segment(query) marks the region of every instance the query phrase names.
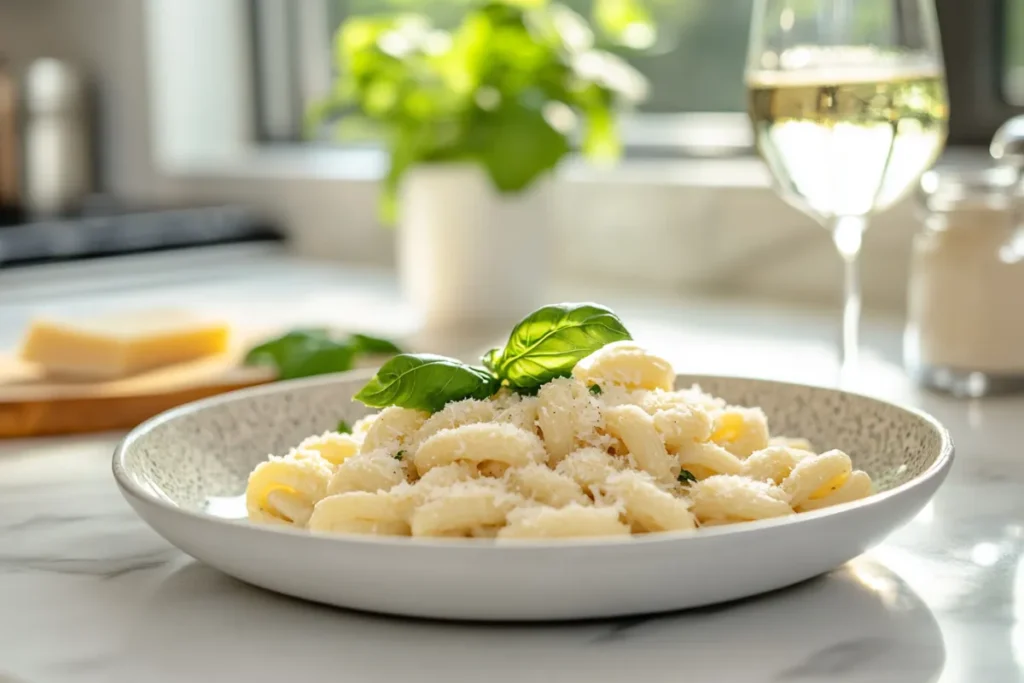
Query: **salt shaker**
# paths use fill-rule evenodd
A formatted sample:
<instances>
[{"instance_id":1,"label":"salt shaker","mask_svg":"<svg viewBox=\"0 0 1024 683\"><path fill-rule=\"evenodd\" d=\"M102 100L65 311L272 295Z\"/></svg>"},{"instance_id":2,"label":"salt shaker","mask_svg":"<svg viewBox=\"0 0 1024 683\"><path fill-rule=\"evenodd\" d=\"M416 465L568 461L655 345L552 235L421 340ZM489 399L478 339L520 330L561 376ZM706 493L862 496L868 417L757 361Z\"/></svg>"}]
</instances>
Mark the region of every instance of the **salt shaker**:
<instances>
[{"instance_id":1,"label":"salt shaker","mask_svg":"<svg viewBox=\"0 0 1024 683\"><path fill-rule=\"evenodd\" d=\"M1024 217L1020 214L1024 160L1024 118L1018 117L1005 123L993 138L990 151L994 161L978 168L948 167L926 173L921 179L919 197L925 215L923 230L915 237L912 250L904 354L908 370L923 386L971 397L1024 390L1024 271Z\"/></svg>"},{"instance_id":2,"label":"salt shaker","mask_svg":"<svg viewBox=\"0 0 1024 683\"><path fill-rule=\"evenodd\" d=\"M36 218L52 217L76 209L92 190L88 112L85 83L77 70L71 64L45 57L32 63L25 76L25 140L23 201L28 212Z\"/></svg>"}]
</instances>

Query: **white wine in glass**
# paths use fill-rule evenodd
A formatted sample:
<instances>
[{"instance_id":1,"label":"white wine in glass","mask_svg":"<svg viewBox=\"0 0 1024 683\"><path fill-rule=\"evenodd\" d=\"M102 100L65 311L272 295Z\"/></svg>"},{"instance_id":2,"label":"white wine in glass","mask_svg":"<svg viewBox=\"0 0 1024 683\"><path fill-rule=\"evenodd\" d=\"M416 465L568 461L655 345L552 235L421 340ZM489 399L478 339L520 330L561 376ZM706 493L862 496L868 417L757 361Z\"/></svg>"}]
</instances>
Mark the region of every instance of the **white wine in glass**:
<instances>
[{"instance_id":1,"label":"white wine in glass","mask_svg":"<svg viewBox=\"0 0 1024 683\"><path fill-rule=\"evenodd\" d=\"M746 77L749 110L758 150L772 173L779 195L829 228L845 266L845 296L842 343L842 377L848 383L856 367L860 305L858 262L862 235L871 214L887 209L907 194L940 155L946 140L948 107L942 58L932 0L755 0Z\"/></svg>"}]
</instances>

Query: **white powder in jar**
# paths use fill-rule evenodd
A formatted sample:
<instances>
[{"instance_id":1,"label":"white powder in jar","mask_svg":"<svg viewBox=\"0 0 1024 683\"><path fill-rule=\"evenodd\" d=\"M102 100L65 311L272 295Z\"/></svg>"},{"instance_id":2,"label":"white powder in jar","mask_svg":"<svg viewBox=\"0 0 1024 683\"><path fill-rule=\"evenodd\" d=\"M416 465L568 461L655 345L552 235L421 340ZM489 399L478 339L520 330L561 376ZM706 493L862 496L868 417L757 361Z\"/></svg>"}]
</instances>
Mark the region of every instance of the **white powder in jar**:
<instances>
[{"instance_id":1,"label":"white powder in jar","mask_svg":"<svg viewBox=\"0 0 1024 683\"><path fill-rule=\"evenodd\" d=\"M1014 240L1015 231L1011 212L1002 207L961 206L948 213L931 215L925 230L915 238L910 269L908 339L908 357L913 354L921 365L944 369L985 373L993 376L1024 375L1024 239Z\"/></svg>"}]
</instances>

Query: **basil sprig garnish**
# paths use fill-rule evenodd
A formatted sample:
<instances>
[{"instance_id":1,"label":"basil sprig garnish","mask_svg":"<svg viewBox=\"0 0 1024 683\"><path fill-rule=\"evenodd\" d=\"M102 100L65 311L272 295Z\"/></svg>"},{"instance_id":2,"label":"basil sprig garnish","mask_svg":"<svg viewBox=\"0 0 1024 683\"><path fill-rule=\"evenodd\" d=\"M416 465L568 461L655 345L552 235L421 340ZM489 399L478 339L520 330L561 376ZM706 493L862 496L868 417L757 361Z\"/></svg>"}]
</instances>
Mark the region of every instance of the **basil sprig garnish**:
<instances>
[{"instance_id":1,"label":"basil sprig garnish","mask_svg":"<svg viewBox=\"0 0 1024 683\"><path fill-rule=\"evenodd\" d=\"M504 348L499 352L491 351L485 357L484 364L490 364L494 372L514 390L520 393L534 393L543 385L556 378L569 376L577 362L611 342L632 339L621 320L610 309L594 304L578 304L564 303L545 306L525 318L513 330Z\"/></svg>"},{"instance_id":2,"label":"basil sprig garnish","mask_svg":"<svg viewBox=\"0 0 1024 683\"><path fill-rule=\"evenodd\" d=\"M431 354L401 354L391 359L381 367L376 376L356 394L354 398L371 407L398 406L432 413L438 411L447 403L468 398L485 399L495 394L501 382L485 368L467 365L455 359Z\"/></svg>"},{"instance_id":3,"label":"basil sprig garnish","mask_svg":"<svg viewBox=\"0 0 1024 683\"><path fill-rule=\"evenodd\" d=\"M570 376L577 362L611 342L632 339L621 320L609 309L592 303L548 305L532 313L516 325L504 347L491 349L482 358L483 367L467 365L455 359L429 354L400 354L385 363L374 378L356 394L355 399L371 407L397 406L431 412L439 411L447 403L470 398L482 399L492 396L502 384L519 393L532 395L544 384L556 378Z\"/></svg>"}]
</instances>

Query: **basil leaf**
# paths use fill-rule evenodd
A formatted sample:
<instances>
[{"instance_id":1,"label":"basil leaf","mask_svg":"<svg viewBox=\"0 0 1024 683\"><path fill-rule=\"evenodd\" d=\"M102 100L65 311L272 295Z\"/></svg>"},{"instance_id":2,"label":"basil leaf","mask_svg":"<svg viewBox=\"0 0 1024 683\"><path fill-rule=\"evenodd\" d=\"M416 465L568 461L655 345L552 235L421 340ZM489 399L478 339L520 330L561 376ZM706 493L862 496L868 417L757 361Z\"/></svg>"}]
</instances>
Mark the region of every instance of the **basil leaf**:
<instances>
[{"instance_id":1,"label":"basil leaf","mask_svg":"<svg viewBox=\"0 0 1024 683\"><path fill-rule=\"evenodd\" d=\"M569 142L565 135L554 128L548 121L541 106L530 106L517 102L500 107L497 111L480 113L467 141L471 147L477 147L479 157L495 186L502 192L516 192L521 191L556 166L569 150ZM536 98L543 104L545 97L537 88Z\"/></svg>"},{"instance_id":2,"label":"basil leaf","mask_svg":"<svg viewBox=\"0 0 1024 683\"><path fill-rule=\"evenodd\" d=\"M481 358L481 361L484 367L485 367L493 372L496 370L496 364L500 358L500 354L502 350L501 347L495 347L486 352Z\"/></svg>"},{"instance_id":3,"label":"basil leaf","mask_svg":"<svg viewBox=\"0 0 1024 683\"><path fill-rule=\"evenodd\" d=\"M326 338L313 338L300 345L293 346L278 362L278 379L285 380L346 371L351 369L354 365L355 349L346 342L339 342Z\"/></svg>"},{"instance_id":4,"label":"basil leaf","mask_svg":"<svg viewBox=\"0 0 1024 683\"><path fill-rule=\"evenodd\" d=\"M349 341L354 347L357 353L374 354L381 355L386 354L390 355L399 354L403 352L395 343L389 340L358 333L354 333L349 336Z\"/></svg>"},{"instance_id":5,"label":"basil leaf","mask_svg":"<svg viewBox=\"0 0 1024 683\"><path fill-rule=\"evenodd\" d=\"M437 412L447 403L468 398L485 399L497 392L500 381L485 368L466 365L457 360L432 354L401 354L391 359L381 367L376 376L356 394L354 398L371 407L397 406L429 412Z\"/></svg>"},{"instance_id":6,"label":"basil leaf","mask_svg":"<svg viewBox=\"0 0 1024 683\"><path fill-rule=\"evenodd\" d=\"M250 349L243 360L243 364L269 366L276 368L279 379L291 379L329 373L347 371L353 367L356 348L346 340L338 341L332 338L328 330L319 328L295 329Z\"/></svg>"},{"instance_id":7,"label":"basil leaf","mask_svg":"<svg viewBox=\"0 0 1024 683\"><path fill-rule=\"evenodd\" d=\"M597 396L602 394L603 392L602 388L599 385L595 384L589 387L589 392L593 395Z\"/></svg>"},{"instance_id":8,"label":"basil leaf","mask_svg":"<svg viewBox=\"0 0 1024 683\"><path fill-rule=\"evenodd\" d=\"M269 366L277 369L278 379L289 379L350 370L354 366L356 357L361 354L385 354L392 355L402 352L395 344L387 340L362 334L353 334L346 338L340 339L333 337L329 330L322 328L300 328L260 344L249 350L242 362L247 365Z\"/></svg>"},{"instance_id":9,"label":"basil leaf","mask_svg":"<svg viewBox=\"0 0 1024 683\"><path fill-rule=\"evenodd\" d=\"M352 430L351 426L344 420L340 420L337 425L335 431L342 434L351 434Z\"/></svg>"},{"instance_id":10,"label":"basil leaf","mask_svg":"<svg viewBox=\"0 0 1024 683\"><path fill-rule=\"evenodd\" d=\"M294 330L260 344L249 350L243 360L244 365L266 365L279 367L286 357L295 353L295 349L311 342L311 340L321 338L325 339L329 337L329 333L326 329L318 328L304 328Z\"/></svg>"},{"instance_id":11,"label":"basil leaf","mask_svg":"<svg viewBox=\"0 0 1024 683\"><path fill-rule=\"evenodd\" d=\"M611 342L632 339L621 320L609 309L595 304L564 303L542 307L528 316L514 328L505 347L494 365L495 372L515 390L522 393L530 393L555 378L569 376L578 361Z\"/></svg>"},{"instance_id":12,"label":"basil leaf","mask_svg":"<svg viewBox=\"0 0 1024 683\"><path fill-rule=\"evenodd\" d=\"M696 477L689 471L683 468L677 478L678 482L686 484L690 483L697 482Z\"/></svg>"}]
</instances>

